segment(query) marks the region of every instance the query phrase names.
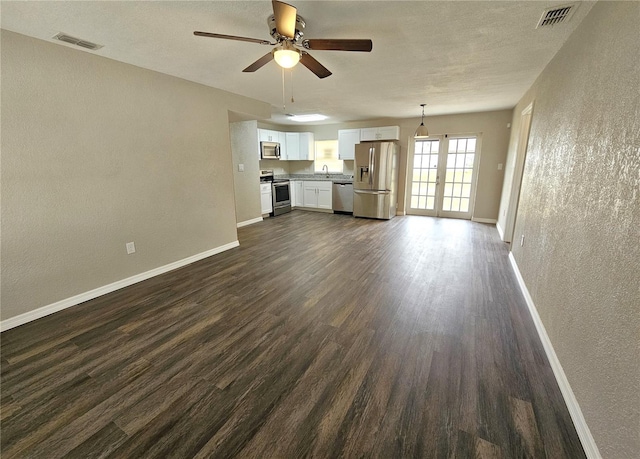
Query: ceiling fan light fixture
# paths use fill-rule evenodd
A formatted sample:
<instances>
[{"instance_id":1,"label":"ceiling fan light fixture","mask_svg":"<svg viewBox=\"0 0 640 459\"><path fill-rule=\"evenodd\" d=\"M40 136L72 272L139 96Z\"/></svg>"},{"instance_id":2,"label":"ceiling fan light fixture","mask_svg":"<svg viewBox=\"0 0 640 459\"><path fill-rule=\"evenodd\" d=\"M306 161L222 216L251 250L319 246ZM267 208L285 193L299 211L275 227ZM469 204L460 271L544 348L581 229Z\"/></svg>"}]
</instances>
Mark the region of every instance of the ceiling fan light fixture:
<instances>
[{"instance_id":1,"label":"ceiling fan light fixture","mask_svg":"<svg viewBox=\"0 0 640 459\"><path fill-rule=\"evenodd\" d=\"M275 49L273 53L273 56L277 64L283 68L288 69L293 67L300 61L301 55L300 51L296 49L288 42L284 42L281 48Z\"/></svg>"},{"instance_id":2,"label":"ceiling fan light fixture","mask_svg":"<svg viewBox=\"0 0 640 459\"><path fill-rule=\"evenodd\" d=\"M425 138L429 137L428 130L426 126L424 124L424 108L426 104L420 104L422 108L422 116L421 123L416 130L414 136L414 138L420 139L421 138Z\"/></svg>"}]
</instances>

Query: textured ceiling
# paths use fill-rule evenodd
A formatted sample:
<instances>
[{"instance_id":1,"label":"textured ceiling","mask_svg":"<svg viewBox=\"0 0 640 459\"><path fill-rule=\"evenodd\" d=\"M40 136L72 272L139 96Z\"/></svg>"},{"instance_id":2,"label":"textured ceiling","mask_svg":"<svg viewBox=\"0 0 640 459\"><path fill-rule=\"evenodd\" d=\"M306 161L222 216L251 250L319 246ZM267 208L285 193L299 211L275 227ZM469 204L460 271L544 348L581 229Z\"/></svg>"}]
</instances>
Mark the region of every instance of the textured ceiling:
<instances>
[{"instance_id":1,"label":"textured ceiling","mask_svg":"<svg viewBox=\"0 0 640 459\"><path fill-rule=\"evenodd\" d=\"M535 28L543 10L566 2L531 1L413 2L391 1L291 1L306 22L304 38L372 38L372 53L316 51L310 53L334 74L321 81L300 64L286 78L286 105L283 109L282 71L273 61L254 73L242 73L242 69L266 53L270 48L257 44L193 36L195 30L265 39L270 39L266 19L272 12L271 1L65 1L47 2L2 0L1 7L1 28L46 40L61 32L103 45L100 50L87 52L179 77L271 103L274 122L287 123L284 113L323 113L331 118L326 123L387 117L403 118L420 116L420 103L427 103L426 115L496 110L513 107L591 8L592 2L581 2L570 22L540 29ZM55 41L62 46L74 46ZM291 102L292 90L296 102Z\"/></svg>"}]
</instances>

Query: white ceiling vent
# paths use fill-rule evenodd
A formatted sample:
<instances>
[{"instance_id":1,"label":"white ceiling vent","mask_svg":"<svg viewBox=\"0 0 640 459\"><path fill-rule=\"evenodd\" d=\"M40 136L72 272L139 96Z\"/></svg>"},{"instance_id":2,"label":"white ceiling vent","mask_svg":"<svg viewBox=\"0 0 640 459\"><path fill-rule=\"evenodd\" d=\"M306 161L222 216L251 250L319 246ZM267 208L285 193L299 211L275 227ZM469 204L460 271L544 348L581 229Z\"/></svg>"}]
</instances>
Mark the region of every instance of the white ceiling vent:
<instances>
[{"instance_id":1,"label":"white ceiling vent","mask_svg":"<svg viewBox=\"0 0 640 459\"><path fill-rule=\"evenodd\" d=\"M568 22L574 12L576 8L576 3L570 4L554 7L549 8L543 11L542 15L535 29L542 27L547 26L552 26L564 22Z\"/></svg>"},{"instance_id":2,"label":"white ceiling vent","mask_svg":"<svg viewBox=\"0 0 640 459\"><path fill-rule=\"evenodd\" d=\"M58 40L88 49L93 50L101 49L104 45L99 45L91 42L67 35L63 33L59 33L51 38Z\"/></svg>"}]
</instances>

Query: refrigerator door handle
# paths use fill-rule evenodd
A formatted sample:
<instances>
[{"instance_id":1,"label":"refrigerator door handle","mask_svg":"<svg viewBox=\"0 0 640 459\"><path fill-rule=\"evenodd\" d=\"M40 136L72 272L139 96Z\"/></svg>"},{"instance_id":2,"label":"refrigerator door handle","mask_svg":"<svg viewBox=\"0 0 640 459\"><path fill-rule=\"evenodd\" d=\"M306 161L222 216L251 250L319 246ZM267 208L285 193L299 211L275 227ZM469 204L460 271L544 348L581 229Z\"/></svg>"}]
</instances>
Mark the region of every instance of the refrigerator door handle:
<instances>
[{"instance_id":1,"label":"refrigerator door handle","mask_svg":"<svg viewBox=\"0 0 640 459\"><path fill-rule=\"evenodd\" d=\"M370 150L371 151L370 156L370 163L369 182L370 186L373 186L373 176L375 173L375 147L371 147Z\"/></svg>"},{"instance_id":2,"label":"refrigerator door handle","mask_svg":"<svg viewBox=\"0 0 640 459\"><path fill-rule=\"evenodd\" d=\"M369 149L369 153L368 176L368 182L371 187L372 183L372 177L371 175L373 171L372 168L372 157L373 149L371 146Z\"/></svg>"}]
</instances>

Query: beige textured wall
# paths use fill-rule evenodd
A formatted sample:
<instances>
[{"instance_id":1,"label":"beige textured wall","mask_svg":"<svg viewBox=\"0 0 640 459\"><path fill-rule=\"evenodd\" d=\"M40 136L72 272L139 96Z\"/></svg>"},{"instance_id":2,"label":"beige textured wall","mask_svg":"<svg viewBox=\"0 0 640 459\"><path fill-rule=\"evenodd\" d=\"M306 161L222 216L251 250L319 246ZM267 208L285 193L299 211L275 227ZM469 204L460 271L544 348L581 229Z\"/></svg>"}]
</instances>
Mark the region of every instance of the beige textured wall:
<instances>
[{"instance_id":1,"label":"beige textured wall","mask_svg":"<svg viewBox=\"0 0 640 459\"><path fill-rule=\"evenodd\" d=\"M233 167L235 198L236 219L238 223L261 217L261 210L259 176L259 161L257 127L257 120L230 123L230 133ZM244 164L244 173L238 170L238 164Z\"/></svg>"},{"instance_id":2,"label":"beige textured wall","mask_svg":"<svg viewBox=\"0 0 640 459\"><path fill-rule=\"evenodd\" d=\"M640 449L640 90L640 2L598 2L514 110L514 124L525 106L535 100L514 240L525 234L524 247L514 243L513 254L603 458L636 458Z\"/></svg>"},{"instance_id":3,"label":"beige textured wall","mask_svg":"<svg viewBox=\"0 0 640 459\"><path fill-rule=\"evenodd\" d=\"M66 47L2 30L1 66L2 238L1 258L2 320L231 242L237 239L227 110L269 117L270 107L266 104ZM134 241L138 252L127 256L124 243Z\"/></svg>"}]
</instances>

